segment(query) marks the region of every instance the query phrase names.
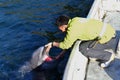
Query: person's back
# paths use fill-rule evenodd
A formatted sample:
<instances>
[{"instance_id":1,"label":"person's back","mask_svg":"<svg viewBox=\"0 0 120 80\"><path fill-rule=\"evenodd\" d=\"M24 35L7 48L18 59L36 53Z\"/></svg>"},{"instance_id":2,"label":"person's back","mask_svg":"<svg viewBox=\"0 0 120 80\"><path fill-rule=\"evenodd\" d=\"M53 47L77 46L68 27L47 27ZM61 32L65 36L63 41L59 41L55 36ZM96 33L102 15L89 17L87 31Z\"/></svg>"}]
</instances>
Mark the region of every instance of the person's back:
<instances>
[{"instance_id":1,"label":"person's back","mask_svg":"<svg viewBox=\"0 0 120 80\"><path fill-rule=\"evenodd\" d=\"M77 36L78 35L80 36L78 38L82 40L90 40L94 39L99 36L99 35L102 30L104 23L98 20L92 19L83 18L79 17L76 17L71 20L69 20L68 27L68 33L71 29L74 35L75 32ZM106 26L106 30L102 37L100 41L100 43L104 43L108 41L113 37L114 37L115 33L115 31L110 24L107 24Z\"/></svg>"}]
</instances>

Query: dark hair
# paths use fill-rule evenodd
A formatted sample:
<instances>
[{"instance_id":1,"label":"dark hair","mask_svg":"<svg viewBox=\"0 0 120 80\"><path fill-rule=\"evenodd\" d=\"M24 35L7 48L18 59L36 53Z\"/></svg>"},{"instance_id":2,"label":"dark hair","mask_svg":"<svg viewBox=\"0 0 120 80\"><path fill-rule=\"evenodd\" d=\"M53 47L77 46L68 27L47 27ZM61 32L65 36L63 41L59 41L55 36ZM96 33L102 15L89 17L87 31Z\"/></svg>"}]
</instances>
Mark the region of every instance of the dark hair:
<instances>
[{"instance_id":1,"label":"dark hair","mask_svg":"<svg viewBox=\"0 0 120 80\"><path fill-rule=\"evenodd\" d=\"M59 16L56 20L56 25L58 26L67 25L69 21L70 18L68 16L62 15L63 16Z\"/></svg>"}]
</instances>

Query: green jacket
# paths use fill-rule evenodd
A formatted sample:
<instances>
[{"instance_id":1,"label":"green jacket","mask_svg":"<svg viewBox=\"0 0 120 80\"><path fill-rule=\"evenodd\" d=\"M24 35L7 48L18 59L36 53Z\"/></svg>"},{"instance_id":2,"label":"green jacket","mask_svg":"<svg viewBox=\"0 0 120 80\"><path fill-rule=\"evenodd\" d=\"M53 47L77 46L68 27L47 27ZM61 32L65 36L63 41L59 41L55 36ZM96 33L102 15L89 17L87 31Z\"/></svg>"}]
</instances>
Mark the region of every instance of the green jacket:
<instances>
[{"instance_id":1,"label":"green jacket","mask_svg":"<svg viewBox=\"0 0 120 80\"><path fill-rule=\"evenodd\" d=\"M89 19L85 18L76 17L71 20L69 20L68 25L67 33L65 39L64 37L64 41L60 42L60 46L59 47L63 49L67 49L71 47L74 42L78 39L80 39L82 41L92 40L99 36L100 33L102 29L104 23L98 20L93 19ZM102 45L103 44L107 42L115 35L115 31L111 25L109 24L107 24L106 30L102 37L99 41Z\"/></svg>"}]
</instances>

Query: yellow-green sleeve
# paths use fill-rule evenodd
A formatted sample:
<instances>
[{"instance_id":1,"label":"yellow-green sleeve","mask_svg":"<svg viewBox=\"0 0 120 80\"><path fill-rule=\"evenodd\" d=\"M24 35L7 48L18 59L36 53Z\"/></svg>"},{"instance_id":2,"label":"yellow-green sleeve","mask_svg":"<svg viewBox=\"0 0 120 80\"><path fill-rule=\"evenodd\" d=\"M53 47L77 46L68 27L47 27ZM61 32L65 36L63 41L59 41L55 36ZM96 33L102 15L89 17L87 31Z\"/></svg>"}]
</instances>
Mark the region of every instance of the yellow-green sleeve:
<instances>
[{"instance_id":1,"label":"yellow-green sleeve","mask_svg":"<svg viewBox=\"0 0 120 80\"><path fill-rule=\"evenodd\" d=\"M78 32L77 34L75 29L70 30L72 29L70 28L67 32L66 37L65 37L63 42L60 42L60 46L58 46L62 49L66 49L70 48L73 44L78 38Z\"/></svg>"}]
</instances>

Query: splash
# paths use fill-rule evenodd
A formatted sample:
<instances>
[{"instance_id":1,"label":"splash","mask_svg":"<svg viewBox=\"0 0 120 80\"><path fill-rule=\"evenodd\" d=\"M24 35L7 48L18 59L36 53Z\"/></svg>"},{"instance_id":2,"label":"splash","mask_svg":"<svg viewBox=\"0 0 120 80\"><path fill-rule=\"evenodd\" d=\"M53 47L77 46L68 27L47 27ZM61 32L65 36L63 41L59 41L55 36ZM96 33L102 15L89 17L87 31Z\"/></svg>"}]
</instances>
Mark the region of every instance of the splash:
<instances>
[{"instance_id":1,"label":"splash","mask_svg":"<svg viewBox=\"0 0 120 80\"><path fill-rule=\"evenodd\" d=\"M33 69L31 66L30 62L26 62L23 66L19 68L18 72L19 72L21 77L24 77L24 75L32 71Z\"/></svg>"}]
</instances>

